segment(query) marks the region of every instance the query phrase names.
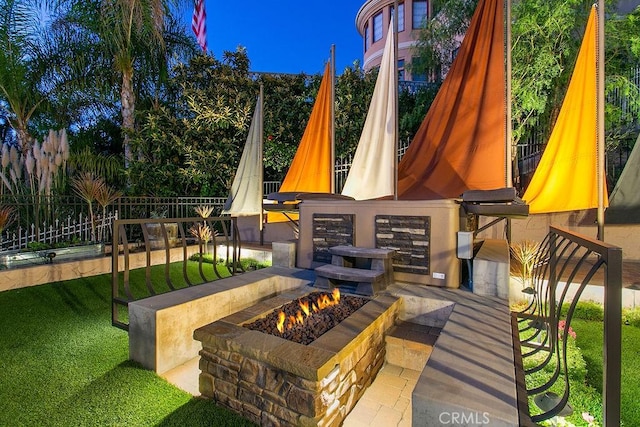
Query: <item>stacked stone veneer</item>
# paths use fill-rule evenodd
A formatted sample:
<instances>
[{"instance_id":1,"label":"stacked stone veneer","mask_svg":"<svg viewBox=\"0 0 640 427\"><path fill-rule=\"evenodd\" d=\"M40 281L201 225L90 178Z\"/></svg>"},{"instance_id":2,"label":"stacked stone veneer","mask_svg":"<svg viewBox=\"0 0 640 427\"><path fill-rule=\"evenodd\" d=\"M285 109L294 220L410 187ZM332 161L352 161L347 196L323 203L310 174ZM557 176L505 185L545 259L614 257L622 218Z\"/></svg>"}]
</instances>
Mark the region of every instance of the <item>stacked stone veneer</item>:
<instances>
[{"instance_id":1,"label":"stacked stone veneer","mask_svg":"<svg viewBox=\"0 0 640 427\"><path fill-rule=\"evenodd\" d=\"M375 215L375 234L376 248L387 248L396 250L393 260L394 271L427 275L430 274L430 236L431 218L427 216L382 215Z\"/></svg>"},{"instance_id":2,"label":"stacked stone veneer","mask_svg":"<svg viewBox=\"0 0 640 427\"><path fill-rule=\"evenodd\" d=\"M385 361L385 333L394 323L402 300L391 296L378 296L341 323L307 346L299 344L241 326L308 292L309 291L281 295L196 330L193 338L202 342L199 385L202 396L210 398L246 418L263 426L339 426L373 380Z\"/></svg>"},{"instance_id":3,"label":"stacked stone veneer","mask_svg":"<svg viewBox=\"0 0 640 427\"><path fill-rule=\"evenodd\" d=\"M332 258L329 248L334 246L345 245L354 245L355 236L354 221L354 214L348 214L314 213L313 216L313 260L317 262L330 263Z\"/></svg>"}]
</instances>

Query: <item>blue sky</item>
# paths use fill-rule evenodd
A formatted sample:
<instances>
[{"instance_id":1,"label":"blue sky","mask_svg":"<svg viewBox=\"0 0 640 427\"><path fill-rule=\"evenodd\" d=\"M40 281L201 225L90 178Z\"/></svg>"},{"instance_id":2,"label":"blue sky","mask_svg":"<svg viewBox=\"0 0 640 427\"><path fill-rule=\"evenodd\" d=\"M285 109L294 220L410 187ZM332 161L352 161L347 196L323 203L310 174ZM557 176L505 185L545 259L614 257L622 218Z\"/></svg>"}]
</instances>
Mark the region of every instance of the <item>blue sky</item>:
<instances>
[{"instance_id":1,"label":"blue sky","mask_svg":"<svg viewBox=\"0 0 640 427\"><path fill-rule=\"evenodd\" d=\"M336 74L340 74L357 59L362 63L362 39L356 29L355 22L356 14L366 0L316 1L302 1L280 0L270 1L246 0L241 2L214 0L205 0L207 16L207 38L209 53L220 59L223 51L235 51L239 45L246 47L251 64L251 71L313 74L322 73L325 61L329 59L331 45L335 44L336 54ZM187 13L189 29L191 24L191 12Z\"/></svg>"}]
</instances>

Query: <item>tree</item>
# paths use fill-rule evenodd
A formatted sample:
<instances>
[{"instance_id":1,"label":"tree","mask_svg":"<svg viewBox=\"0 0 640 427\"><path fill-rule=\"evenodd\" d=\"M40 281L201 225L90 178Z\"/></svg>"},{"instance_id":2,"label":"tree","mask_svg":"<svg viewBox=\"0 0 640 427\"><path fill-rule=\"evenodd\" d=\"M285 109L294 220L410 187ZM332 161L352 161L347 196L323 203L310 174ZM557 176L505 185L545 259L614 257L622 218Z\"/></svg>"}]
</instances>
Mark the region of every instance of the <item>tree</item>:
<instances>
[{"instance_id":1,"label":"tree","mask_svg":"<svg viewBox=\"0 0 640 427\"><path fill-rule=\"evenodd\" d=\"M249 78L248 68L249 62L243 50L233 53L226 52L221 62L210 56L201 55L195 57L187 64L178 64L167 84L167 101L139 113L139 130L133 133L132 147L140 156L131 160L129 172L132 193L159 196L197 195L208 196L220 196L226 194L232 180L246 137L258 92L258 84Z\"/></svg>"},{"instance_id":2,"label":"tree","mask_svg":"<svg viewBox=\"0 0 640 427\"><path fill-rule=\"evenodd\" d=\"M120 95L125 163L131 162L132 158L130 143L130 136L135 130L135 119L134 62L142 56L146 56L160 64L166 64L165 47L163 36L164 15L166 8L162 0L102 0L100 34L113 56L113 66L121 75Z\"/></svg>"},{"instance_id":3,"label":"tree","mask_svg":"<svg viewBox=\"0 0 640 427\"><path fill-rule=\"evenodd\" d=\"M620 145L628 144L632 147L637 135L640 121L640 86L636 83L637 78L636 74L640 66L640 7L637 7L633 12L623 17L615 16L610 16L605 30L606 42L605 66L606 70L606 93L609 101L606 106L605 125L607 145L608 150L616 150Z\"/></svg>"},{"instance_id":4,"label":"tree","mask_svg":"<svg viewBox=\"0 0 640 427\"><path fill-rule=\"evenodd\" d=\"M336 155L344 157L355 153L366 118L377 78L377 71L363 72L360 67L358 61L351 67L347 67L338 78L336 87L335 124Z\"/></svg>"},{"instance_id":5,"label":"tree","mask_svg":"<svg viewBox=\"0 0 640 427\"><path fill-rule=\"evenodd\" d=\"M512 109L514 145L535 125L543 128L542 134L548 137L559 112L582 38L588 15L592 2L581 0L552 0L542 3L532 0L518 0L513 7L512 42Z\"/></svg>"},{"instance_id":6,"label":"tree","mask_svg":"<svg viewBox=\"0 0 640 427\"><path fill-rule=\"evenodd\" d=\"M282 180L286 174L302 138L316 98L322 76L318 75L312 76L301 74L294 75L282 74L261 74L256 80L264 85L264 129L265 133L264 152L265 180Z\"/></svg>"},{"instance_id":7,"label":"tree","mask_svg":"<svg viewBox=\"0 0 640 427\"><path fill-rule=\"evenodd\" d=\"M16 143L25 154L31 147L32 139L29 127L29 122L46 101L46 94L42 93L43 83L42 63L48 63L47 59L41 56L36 37L38 25L38 3L34 1L21 2L14 0L3 0L0 5L0 111L5 122L16 132Z\"/></svg>"},{"instance_id":8,"label":"tree","mask_svg":"<svg viewBox=\"0 0 640 427\"><path fill-rule=\"evenodd\" d=\"M478 0L437 0L433 5L431 14L433 18L425 23L424 27L419 30L419 35L415 50L416 54L410 67L413 74L423 74L430 77L432 81L439 81L447 72L455 56L453 55L467 31L470 21L477 4Z\"/></svg>"}]
</instances>

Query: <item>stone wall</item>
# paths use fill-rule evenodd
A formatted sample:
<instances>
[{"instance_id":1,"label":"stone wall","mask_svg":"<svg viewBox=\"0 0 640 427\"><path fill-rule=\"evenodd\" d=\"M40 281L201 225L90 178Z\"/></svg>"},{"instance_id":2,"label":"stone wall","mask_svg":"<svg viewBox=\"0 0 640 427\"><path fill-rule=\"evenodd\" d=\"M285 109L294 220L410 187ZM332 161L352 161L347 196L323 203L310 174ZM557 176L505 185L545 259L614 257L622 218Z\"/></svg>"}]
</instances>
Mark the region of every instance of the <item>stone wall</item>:
<instances>
[{"instance_id":1,"label":"stone wall","mask_svg":"<svg viewBox=\"0 0 640 427\"><path fill-rule=\"evenodd\" d=\"M195 338L202 341L200 387L201 396L210 398L262 426L339 426L374 379L384 362L385 352L385 333L394 323L400 304L398 299L386 296L370 302L340 324L307 346L299 344L236 325L238 320L262 310L265 306L265 302L246 310L246 314L236 314L196 330Z\"/></svg>"}]
</instances>

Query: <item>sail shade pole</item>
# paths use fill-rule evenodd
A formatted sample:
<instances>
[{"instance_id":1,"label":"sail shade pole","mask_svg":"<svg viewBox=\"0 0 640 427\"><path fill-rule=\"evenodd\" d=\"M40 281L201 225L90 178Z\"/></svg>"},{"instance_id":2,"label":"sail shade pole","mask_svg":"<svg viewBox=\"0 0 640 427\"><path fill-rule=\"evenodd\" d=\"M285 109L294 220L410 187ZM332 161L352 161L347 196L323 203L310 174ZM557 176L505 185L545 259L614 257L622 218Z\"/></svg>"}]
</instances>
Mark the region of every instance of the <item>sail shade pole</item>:
<instances>
[{"instance_id":1,"label":"sail shade pole","mask_svg":"<svg viewBox=\"0 0 640 427\"><path fill-rule=\"evenodd\" d=\"M399 117L398 94L399 87L398 64L398 0L394 0L393 32L394 32L393 60L394 66L393 70L394 79L392 83L395 88L394 92L395 104L394 123L393 125L395 129L393 159L394 157L394 188L393 192L394 196L394 200L398 200L398 169L399 123L398 115Z\"/></svg>"},{"instance_id":2,"label":"sail shade pole","mask_svg":"<svg viewBox=\"0 0 640 427\"><path fill-rule=\"evenodd\" d=\"M335 45L332 45L330 52L330 64L331 84L331 114L330 122L331 132L330 178L330 193L335 193L335 163L336 159L335 148L335 86L336 80L335 57Z\"/></svg>"},{"instance_id":3,"label":"sail shade pole","mask_svg":"<svg viewBox=\"0 0 640 427\"><path fill-rule=\"evenodd\" d=\"M260 114L258 122L259 137L258 139L259 143L259 147L258 152L262 156L264 144L264 134L263 130L264 118L263 110L264 104L264 98L263 91L264 93L263 83L260 83L259 93L260 105ZM259 192L261 204L264 197L264 183L263 161L259 161ZM259 225L259 229L261 240L261 246L263 243L263 233L264 213L264 209L260 209Z\"/></svg>"},{"instance_id":4,"label":"sail shade pole","mask_svg":"<svg viewBox=\"0 0 640 427\"><path fill-rule=\"evenodd\" d=\"M604 174L605 162L604 155L605 157L604 98L605 66L604 64L605 34L605 4L604 0L598 0L598 16L596 28L597 32L596 86L597 90L596 103L597 108L596 123L597 134L596 138L597 144L597 175L598 202L597 217L598 231L597 238L602 241L604 240L604 206L605 178Z\"/></svg>"},{"instance_id":5,"label":"sail shade pole","mask_svg":"<svg viewBox=\"0 0 640 427\"><path fill-rule=\"evenodd\" d=\"M505 96L506 100L505 137L505 167L505 175L506 187L513 187L513 167L514 159L517 160L513 155L512 115L512 84L511 80L512 74L511 35L511 0L506 0L506 14L505 22L506 32L505 41L506 75Z\"/></svg>"}]
</instances>

